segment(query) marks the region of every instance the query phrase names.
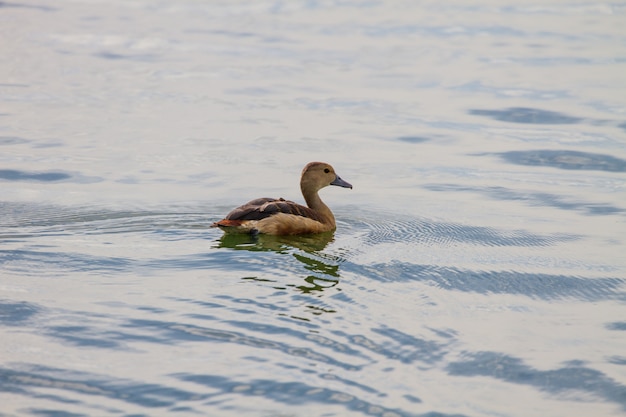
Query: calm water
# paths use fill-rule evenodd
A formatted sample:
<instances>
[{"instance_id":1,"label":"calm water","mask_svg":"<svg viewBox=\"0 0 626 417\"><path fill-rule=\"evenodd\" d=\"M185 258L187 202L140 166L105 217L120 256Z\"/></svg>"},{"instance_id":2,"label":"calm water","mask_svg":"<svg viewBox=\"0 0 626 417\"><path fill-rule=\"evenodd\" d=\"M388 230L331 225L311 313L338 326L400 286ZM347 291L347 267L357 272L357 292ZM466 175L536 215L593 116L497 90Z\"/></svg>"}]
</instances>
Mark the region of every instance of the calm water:
<instances>
[{"instance_id":1,"label":"calm water","mask_svg":"<svg viewBox=\"0 0 626 417\"><path fill-rule=\"evenodd\" d=\"M49 416L403 416L617 416L626 414L626 140L626 5L620 2L528 1L419 2L409 1L208 1L24 0L0 4L0 415ZM329 161L355 189L326 188L321 194L339 219L336 233L309 237L226 236L208 226L235 206L256 197L283 197L300 201L298 177L303 164L315 160Z\"/></svg>"}]
</instances>

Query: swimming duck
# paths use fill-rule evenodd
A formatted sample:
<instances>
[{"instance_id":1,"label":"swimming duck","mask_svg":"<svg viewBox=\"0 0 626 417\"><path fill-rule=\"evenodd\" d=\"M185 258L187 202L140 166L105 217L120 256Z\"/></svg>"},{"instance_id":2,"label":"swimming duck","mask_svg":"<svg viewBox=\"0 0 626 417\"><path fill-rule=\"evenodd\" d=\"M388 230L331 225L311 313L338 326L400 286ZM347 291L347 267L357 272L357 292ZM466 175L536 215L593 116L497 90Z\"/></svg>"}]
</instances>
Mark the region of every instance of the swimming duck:
<instances>
[{"instance_id":1,"label":"swimming duck","mask_svg":"<svg viewBox=\"0 0 626 417\"><path fill-rule=\"evenodd\" d=\"M306 165L301 173L300 188L307 205L307 207L281 198L258 198L232 210L225 218L212 224L211 227L218 227L226 232L239 233L259 233L277 235L288 235L320 233L335 230L336 226L334 215L328 207L323 203L318 194L319 190L329 185L333 185L352 189L352 185L340 178L335 172L331 165L321 162L311 162Z\"/></svg>"}]
</instances>

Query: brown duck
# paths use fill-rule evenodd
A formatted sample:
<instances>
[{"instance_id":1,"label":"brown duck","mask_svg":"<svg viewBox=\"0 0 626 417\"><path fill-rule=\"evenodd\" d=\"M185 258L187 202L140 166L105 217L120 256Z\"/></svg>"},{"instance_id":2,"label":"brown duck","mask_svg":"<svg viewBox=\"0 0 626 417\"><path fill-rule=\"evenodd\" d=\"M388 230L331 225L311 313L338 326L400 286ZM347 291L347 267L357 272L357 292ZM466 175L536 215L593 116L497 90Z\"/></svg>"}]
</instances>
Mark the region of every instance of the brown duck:
<instances>
[{"instance_id":1,"label":"brown duck","mask_svg":"<svg viewBox=\"0 0 626 417\"><path fill-rule=\"evenodd\" d=\"M336 226L334 215L328 207L323 203L318 194L319 190L329 185L333 185L352 189L352 185L340 178L335 172L331 165L321 162L311 162L305 166L301 174L300 187L307 206L302 205L280 198L258 198L232 210L225 218L212 224L211 227L218 227L228 233L259 233L277 235L288 235L320 233L335 230Z\"/></svg>"}]
</instances>

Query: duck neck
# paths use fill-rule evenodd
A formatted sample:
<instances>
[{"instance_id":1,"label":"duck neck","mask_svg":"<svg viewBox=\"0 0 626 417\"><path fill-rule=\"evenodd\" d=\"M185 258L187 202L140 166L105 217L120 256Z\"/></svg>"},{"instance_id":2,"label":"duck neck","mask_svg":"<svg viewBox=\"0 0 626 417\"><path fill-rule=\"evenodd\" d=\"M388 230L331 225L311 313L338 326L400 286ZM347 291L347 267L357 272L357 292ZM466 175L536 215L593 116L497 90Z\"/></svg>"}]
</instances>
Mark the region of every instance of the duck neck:
<instances>
[{"instance_id":1,"label":"duck neck","mask_svg":"<svg viewBox=\"0 0 626 417\"><path fill-rule=\"evenodd\" d=\"M301 186L301 190L308 207L314 210L325 218L327 224L335 225L335 219L333 214L331 211L320 198L317 191L310 191Z\"/></svg>"}]
</instances>

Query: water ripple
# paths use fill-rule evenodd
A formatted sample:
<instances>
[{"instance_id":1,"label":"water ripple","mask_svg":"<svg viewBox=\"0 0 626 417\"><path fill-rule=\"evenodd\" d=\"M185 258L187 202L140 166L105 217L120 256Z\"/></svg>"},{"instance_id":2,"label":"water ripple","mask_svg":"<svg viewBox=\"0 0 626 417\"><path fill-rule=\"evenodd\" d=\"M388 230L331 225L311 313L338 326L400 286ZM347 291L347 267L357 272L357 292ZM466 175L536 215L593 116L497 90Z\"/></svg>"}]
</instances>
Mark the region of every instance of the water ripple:
<instances>
[{"instance_id":1,"label":"water ripple","mask_svg":"<svg viewBox=\"0 0 626 417\"><path fill-rule=\"evenodd\" d=\"M573 124L580 123L583 119L577 117L569 116L559 112L543 110L535 108L515 107L502 110L470 109L468 114L491 117L496 120L515 123L538 124Z\"/></svg>"},{"instance_id":2,"label":"water ripple","mask_svg":"<svg viewBox=\"0 0 626 417\"><path fill-rule=\"evenodd\" d=\"M36 365L22 364L19 370L7 368L0 368L0 391L23 394L33 398L45 396L32 391L38 388L61 390L67 397L57 395L56 400L62 403L76 403L70 398L75 394L84 394L94 396L106 397L150 408L161 407L169 407L190 400L199 400L208 396L204 394L199 394L179 389L156 384L148 384L140 382L125 380L115 380L106 376Z\"/></svg>"},{"instance_id":3,"label":"water ripple","mask_svg":"<svg viewBox=\"0 0 626 417\"><path fill-rule=\"evenodd\" d=\"M153 320L142 320L134 319L123 325L128 328L147 330L160 335L162 343L190 341L217 342L223 342L252 347L256 349L266 349L279 351L287 355L301 358L334 366L348 370L359 370L361 366L342 362L328 355L321 354L308 347L293 346L284 342L271 339L267 337L256 337L237 331L205 327L188 324L172 322L165 322ZM250 324L248 324L247 330L250 330ZM289 330L290 336L293 331ZM285 332L284 328L281 332Z\"/></svg>"},{"instance_id":4,"label":"water ripple","mask_svg":"<svg viewBox=\"0 0 626 417\"><path fill-rule=\"evenodd\" d=\"M343 338L349 341L351 345L358 346L366 350L394 361L398 361L405 365L413 364L417 362L431 366L442 360L447 353L448 344L453 343L449 340L443 343L413 336L391 328L384 327L370 329L372 332L385 337L386 339L380 341L376 341L372 338L362 334L348 334L342 331L335 331L334 334Z\"/></svg>"},{"instance_id":5,"label":"water ripple","mask_svg":"<svg viewBox=\"0 0 626 417\"><path fill-rule=\"evenodd\" d=\"M587 278L563 275L554 275L542 273L528 273L512 271L477 271L431 265L420 265L397 261L387 263L378 263L370 265L361 265L349 263L344 265L345 270L368 278L386 282L394 282L417 281L427 283L442 289L483 294L507 294L520 295L538 299L550 299L573 298L587 301L610 300L620 300L626 296L625 286L626 278L615 277L595 278Z\"/></svg>"},{"instance_id":6,"label":"water ripple","mask_svg":"<svg viewBox=\"0 0 626 417\"><path fill-rule=\"evenodd\" d=\"M28 302L16 302L8 300L0 300L0 324L6 326L23 326L43 310L38 306Z\"/></svg>"},{"instance_id":7,"label":"water ripple","mask_svg":"<svg viewBox=\"0 0 626 417\"><path fill-rule=\"evenodd\" d=\"M626 212L625 208L612 205L608 203L599 203L568 199L568 198L551 193L531 191L522 191L498 186L484 187L450 184L428 184L423 187L431 191L444 192L475 192L496 200L519 201L526 203L531 206L540 207L551 207L563 210L579 211L589 215L611 215Z\"/></svg>"},{"instance_id":8,"label":"water ripple","mask_svg":"<svg viewBox=\"0 0 626 417\"><path fill-rule=\"evenodd\" d=\"M183 374L175 375L181 380L220 390L223 394L233 392L243 396L268 398L278 403L285 404L305 404L317 403L327 405L338 405L347 410L356 411L369 416L404 417L418 416L416 414L403 410L384 407L362 399L353 394L334 389L316 386L297 381L285 382L266 379L255 379L247 381L237 381L220 375L192 374ZM369 387L365 387L366 391L375 393L377 391ZM448 415L436 413L438 416L445 417ZM362 390L363 386L358 385ZM457 414L456 417L463 417Z\"/></svg>"},{"instance_id":9,"label":"water ripple","mask_svg":"<svg viewBox=\"0 0 626 417\"><path fill-rule=\"evenodd\" d=\"M467 354L464 360L451 363L446 368L451 375L472 377L485 376L502 380L515 384L531 385L542 391L557 393L572 391L586 392L621 405L622 409L626 412L626 385L621 384L600 371L583 366L580 361L574 361L566 366L555 370L538 370L524 364L522 360L509 355L495 352L479 352Z\"/></svg>"},{"instance_id":10,"label":"water ripple","mask_svg":"<svg viewBox=\"0 0 626 417\"><path fill-rule=\"evenodd\" d=\"M513 246L518 247L536 247L547 246L562 242L566 242L579 239L579 235L559 233L547 235L540 235L521 230L501 230L489 227L466 225L448 222L439 222L431 220L410 220L393 220L381 222L363 222L352 227L367 230L364 242L370 245L377 245L383 243L407 242L422 243L428 245L450 245L456 242L473 244L478 246L491 247Z\"/></svg>"},{"instance_id":11,"label":"water ripple","mask_svg":"<svg viewBox=\"0 0 626 417\"><path fill-rule=\"evenodd\" d=\"M531 151L510 151L497 154L506 161L514 164L530 166L544 166L568 170L591 170L613 172L626 172L626 160L610 155L586 152L567 150L533 150Z\"/></svg>"}]
</instances>

